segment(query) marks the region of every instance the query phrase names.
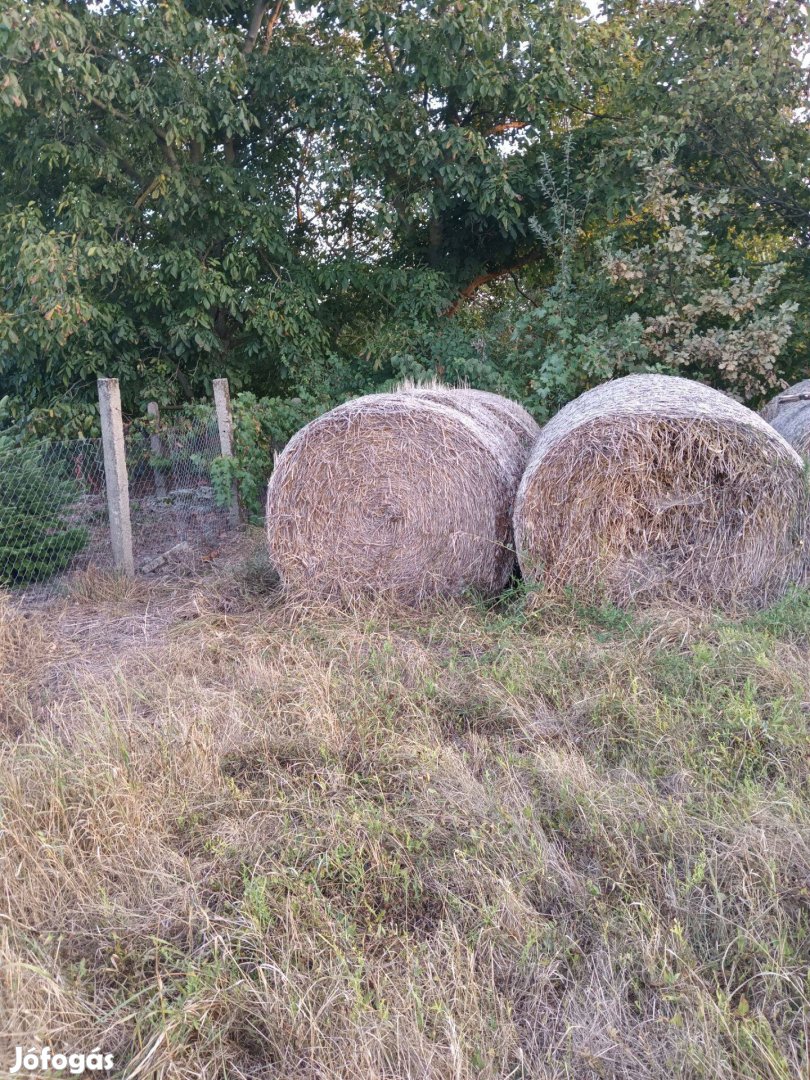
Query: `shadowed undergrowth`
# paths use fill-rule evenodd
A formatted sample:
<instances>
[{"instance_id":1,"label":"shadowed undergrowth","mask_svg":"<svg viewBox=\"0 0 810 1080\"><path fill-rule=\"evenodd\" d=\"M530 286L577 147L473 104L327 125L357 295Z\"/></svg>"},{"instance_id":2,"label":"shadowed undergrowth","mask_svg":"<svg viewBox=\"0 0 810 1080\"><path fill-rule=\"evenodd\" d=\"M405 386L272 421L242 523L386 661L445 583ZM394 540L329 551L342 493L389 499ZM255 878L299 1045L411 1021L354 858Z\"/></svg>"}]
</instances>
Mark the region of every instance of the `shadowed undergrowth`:
<instances>
[{"instance_id":1,"label":"shadowed undergrowth","mask_svg":"<svg viewBox=\"0 0 810 1080\"><path fill-rule=\"evenodd\" d=\"M214 587L172 600L172 620L158 639L123 647L80 667L73 661L79 624L90 653L110 623L137 622L167 598L109 593L94 607L91 593L67 600L59 616L0 614L0 912L0 1055L16 1044L102 1048L115 1054L118 1072L142 1077L417 1078L799 1078L808 1065L810 598L800 592L755 617L734 621L684 607L636 614L516 597L493 608L454 603L416 614L371 607L354 613L219 601Z\"/></svg>"}]
</instances>

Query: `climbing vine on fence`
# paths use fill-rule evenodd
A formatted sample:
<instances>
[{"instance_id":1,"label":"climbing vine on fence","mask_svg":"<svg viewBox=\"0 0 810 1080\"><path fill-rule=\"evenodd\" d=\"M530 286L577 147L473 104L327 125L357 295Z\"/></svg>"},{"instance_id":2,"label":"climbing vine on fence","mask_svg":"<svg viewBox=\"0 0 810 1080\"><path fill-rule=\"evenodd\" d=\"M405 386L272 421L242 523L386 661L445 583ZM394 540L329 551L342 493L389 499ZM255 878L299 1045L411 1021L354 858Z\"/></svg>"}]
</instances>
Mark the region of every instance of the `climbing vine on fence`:
<instances>
[{"instance_id":1,"label":"climbing vine on fence","mask_svg":"<svg viewBox=\"0 0 810 1080\"><path fill-rule=\"evenodd\" d=\"M258 518L263 514L266 485L272 470L274 452L282 447L296 430L322 410L318 403L309 399L258 398L249 391L234 395L231 403L232 415L233 458L218 457L211 464L211 480L217 505L222 507L230 504L234 482L237 486L240 502L250 518Z\"/></svg>"}]
</instances>

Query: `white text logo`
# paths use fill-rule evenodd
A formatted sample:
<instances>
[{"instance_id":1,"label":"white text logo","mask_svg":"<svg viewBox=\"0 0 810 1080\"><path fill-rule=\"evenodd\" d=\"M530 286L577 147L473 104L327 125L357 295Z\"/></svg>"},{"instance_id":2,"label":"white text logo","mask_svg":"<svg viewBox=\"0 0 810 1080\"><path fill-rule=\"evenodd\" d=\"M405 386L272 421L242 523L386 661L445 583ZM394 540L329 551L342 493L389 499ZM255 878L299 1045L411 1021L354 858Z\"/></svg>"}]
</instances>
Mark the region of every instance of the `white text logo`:
<instances>
[{"instance_id":1,"label":"white text logo","mask_svg":"<svg viewBox=\"0 0 810 1080\"><path fill-rule=\"evenodd\" d=\"M26 1051L18 1045L15 1049L15 1061L9 1072L16 1075L21 1069L27 1072L43 1072L47 1071L60 1072L68 1071L70 1075L80 1075L87 1071L108 1071L113 1069L113 1054L101 1054L99 1046L87 1053L67 1053L61 1052L53 1053L51 1047L46 1046L38 1050L32 1046Z\"/></svg>"}]
</instances>

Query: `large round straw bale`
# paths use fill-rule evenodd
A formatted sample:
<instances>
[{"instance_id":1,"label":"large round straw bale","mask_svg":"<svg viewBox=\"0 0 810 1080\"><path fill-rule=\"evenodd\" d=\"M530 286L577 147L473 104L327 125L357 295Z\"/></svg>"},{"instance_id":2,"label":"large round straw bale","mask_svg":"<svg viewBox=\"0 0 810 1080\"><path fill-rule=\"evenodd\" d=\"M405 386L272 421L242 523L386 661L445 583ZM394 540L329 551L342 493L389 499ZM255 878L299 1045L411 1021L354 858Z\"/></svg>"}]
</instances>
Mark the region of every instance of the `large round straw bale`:
<instances>
[{"instance_id":1,"label":"large round straw bale","mask_svg":"<svg viewBox=\"0 0 810 1080\"><path fill-rule=\"evenodd\" d=\"M762 410L761 414L800 454L810 457L810 378L795 384L774 397Z\"/></svg>"},{"instance_id":2,"label":"large round straw bale","mask_svg":"<svg viewBox=\"0 0 810 1080\"><path fill-rule=\"evenodd\" d=\"M480 418L483 411L492 415L507 426L527 449L531 449L540 431L540 427L526 409L517 402L498 394L466 387L452 388L437 382L422 384L404 382L400 388L401 392L451 405L464 411L471 408L475 411L476 416Z\"/></svg>"},{"instance_id":3,"label":"large round straw bale","mask_svg":"<svg viewBox=\"0 0 810 1080\"><path fill-rule=\"evenodd\" d=\"M532 444L516 433L513 426L507 423L465 391L440 386L404 388L397 392L423 403L431 403L450 408L475 422L479 430L479 434L496 455L505 472L510 473L518 460L525 464Z\"/></svg>"},{"instance_id":4,"label":"large round straw bale","mask_svg":"<svg viewBox=\"0 0 810 1080\"><path fill-rule=\"evenodd\" d=\"M403 393L373 395L345 403L309 424L296 435L279 458L268 488L267 523L270 557L289 592L340 597L384 592L412 602L434 594L457 594L472 588L491 595L502 589L514 567L514 550L511 540L511 509L527 455L512 432L490 415L478 419L446 404Z\"/></svg>"},{"instance_id":5,"label":"large round straw bale","mask_svg":"<svg viewBox=\"0 0 810 1080\"><path fill-rule=\"evenodd\" d=\"M806 536L807 492L800 458L781 436L753 412L719 392L686 379L659 375L636 375L609 382L587 392L561 410L541 431L520 486L514 511L515 540L523 575L552 589L567 587L601 592L618 601L667 595L719 605L765 601L803 573L802 547Z\"/></svg>"},{"instance_id":6,"label":"large round straw bale","mask_svg":"<svg viewBox=\"0 0 810 1080\"><path fill-rule=\"evenodd\" d=\"M532 447L540 431L540 426L526 409L513 399L494 393L470 388L461 392L471 395L512 427L514 431Z\"/></svg>"}]
</instances>

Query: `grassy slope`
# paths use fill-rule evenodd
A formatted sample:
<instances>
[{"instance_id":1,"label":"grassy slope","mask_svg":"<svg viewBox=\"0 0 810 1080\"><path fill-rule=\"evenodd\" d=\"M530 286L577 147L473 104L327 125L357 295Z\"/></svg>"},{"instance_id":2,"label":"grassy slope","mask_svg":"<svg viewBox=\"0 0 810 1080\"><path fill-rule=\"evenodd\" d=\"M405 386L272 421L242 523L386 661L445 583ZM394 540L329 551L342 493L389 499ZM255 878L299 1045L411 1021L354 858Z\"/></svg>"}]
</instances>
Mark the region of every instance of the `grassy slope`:
<instances>
[{"instance_id":1,"label":"grassy slope","mask_svg":"<svg viewBox=\"0 0 810 1080\"><path fill-rule=\"evenodd\" d=\"M170 603L155 591L109 599L73 598L57 618L0 614L0 1023L7 1044L101 1047L142 1077L429 1078L627 1077L784 1078L807 1075L808 1039L810 597L799 594L760 616L737 622L686 609L638 615L512 601L495 610L452 604L428 613L303 611L223 600L212 586ZM145 629L164 604L156 639ZM105 652L106 635L131 631Z\"/></svg>"}]
</instances>

